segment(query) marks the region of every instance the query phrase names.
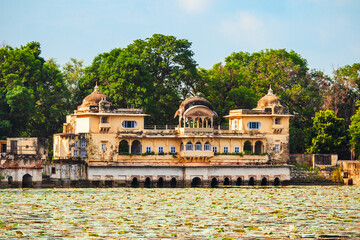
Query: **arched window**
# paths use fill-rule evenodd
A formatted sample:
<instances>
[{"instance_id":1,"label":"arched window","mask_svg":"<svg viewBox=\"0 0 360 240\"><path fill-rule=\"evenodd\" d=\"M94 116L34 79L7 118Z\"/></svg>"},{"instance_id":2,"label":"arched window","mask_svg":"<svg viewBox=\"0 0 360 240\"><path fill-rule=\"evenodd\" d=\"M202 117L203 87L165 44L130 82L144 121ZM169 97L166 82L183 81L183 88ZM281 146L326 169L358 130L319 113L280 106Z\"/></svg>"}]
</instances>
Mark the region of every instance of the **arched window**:
<instances>
[{"instance_id":1,"label":"arched window","mask_svg":"<svg viewBox=\"0 0 360 240\"><path fill-rule=\"evenodd\" d=\"M129 154L129 145L127 141L126 140L122 140L119 144L119 155L124 154Z\"/></svg>"},{"instance_id":2,"label":"arched window","mask_svg":"<svg viewBox=\"0 0 360 240\"><path fill-rule=\"evenodd\" d=\"M263 153L263 143L261 141L257 141L255 144L255 153L259 154L262 153Z\"/></svg>"},{"instance_id":3,"label":"arched window","mask_svg":"<svg viewBox=\"0 0 360 240\"><path fill-rule=\"evenodd\" d=\"M250 129L260 129L261 127L261 123L259 122L248 122L247 124L247 128Z\"/></svg>"},{"instance_id":4,"label":"arched window","mask_svg":"<svg viewBox=\"0 0 360 240\"><path fill-rule=\"evenodd\" d=\"M186 151L193 151L193 146L190 140L186 145Z\"/></svg>"},{"instance_id":5,"label":"arched window","mask_svg":"<svg viewBox=\"0 0 360 240\"><path fill-rule=\"evenodd\" d=\"M209 142L207 141L204 145L204 151L211 151L211 146Z\"/></svg>"},{"instance_id":6,"label":"arched window","mask_svg":"<svg viewBox=\"0 0 360 240\"><path fill-rule=\"evenodd\" d=\"M132 142L131 151L132 154L141 154L142 152L142 146L140 142L141 141L136 140Z\"/></svg>"},{"instance_id":7,"label":"arched window","mask_svg":"<svg viewBox=\"0 0 360 240\"><path fill-rule=\"evenodd\" d=\"M244 152L249 153L247 152L252 152L252 146L250 141L246 141L244 144L244 148L243 146Z\"/></svg>"},{"instance_id":8,"label":"arched window","mask_svg":"<svg viewBox=\"0 0 360 240\"><path fill-rule=\"evenodd\" d=\"M195 147L195 151L202 151L202 145L200 141L198 141L197 143L196 141Z\"/></svg>"}]
</instances>

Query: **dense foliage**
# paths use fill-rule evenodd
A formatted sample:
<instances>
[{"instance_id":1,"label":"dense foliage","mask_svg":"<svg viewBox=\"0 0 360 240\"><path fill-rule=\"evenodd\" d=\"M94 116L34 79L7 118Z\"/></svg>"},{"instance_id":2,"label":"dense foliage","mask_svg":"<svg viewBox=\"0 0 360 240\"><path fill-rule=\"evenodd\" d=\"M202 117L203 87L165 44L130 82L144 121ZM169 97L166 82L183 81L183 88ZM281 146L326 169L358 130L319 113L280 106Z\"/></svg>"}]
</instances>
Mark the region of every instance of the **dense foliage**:
<instances>
[{"instance_id":1,"label":"dense foliage","mask_svg":"<svg viewBox=\"0 0 360 240\"><path fill-rule=\"evenodd\" d=\"M147 120L149 124L158 124L177 123L171 117L176 111L182 99L190 93L193 87L196 74L196 64L192 57L194 53L190 49L191 43L183 39L177 39L172 36L167 36L156 34L150 38L143 40L138 40L124 48L116 48L107 53L99 54L94 60L91 66L85 68L85 77L80 80L80 86L84 93L89 93L93 88L96 82L98 82L100 89L112 99L115 105L126 108L131 107L143 108L145 112L151 115Z\"/></svg>"},{"instance_id":2,"label":"dense foliage","mask_svg":"<svg viewBox=\"0 0 360 240\"><path fill-rule=\"evenodd\" d=\"M328 110L322 111L316 113L313 119L313 124L312 131L314 135L311 146L306 150L310 153L335 154L339 154L341 156L345 156L347 149L347 132L344 123L344 119L336 117L334 111Z\"/></svg>"},{"instance_id":3,"label":"dense foliage","mask_svg":"<svg viewBox=\"0 0 360 240\"><path fill-rule=\"evenodd\" d=\"M62 74L52 59L45 61L40 55L40 44L36 42L32 42L19 48L13 48L6 46L0 49L0 137L4 138L8 136L27 136L50 137L56 132L59 131L67 113L69 92L63 79Z\"/></svg>"},{"instance_id":4,"label":"dense foliage","mask_svg":"<svg viewBox=\"0 0 360 240\"><path fill-rule=\"evenodd\" d=\"M270 86L294 115L290 123L290 145L292 153L314 152L319 153L337 153L345 157L349 155L349 147L345 137L350 124L350 143L356 151L360 145L360 137L356 129L360 128L360 117L356 117L356 104L360 96L360 62L335 69L333 79L319 71L309 69L307 62L296 52L283 49L269 49L254 53L236 52L227 57L223 63L216 63L211 69L197 68L197 64L193 58L194 54L191 49L191 44L188 40L159 34L155 34L144 40L139 39L124 48L117 48L96 56L90 66L83 66L83 61L73 58L61 68L51 59L46 61L41 57L40 44L33 42L19 48L7 46L0 48L0 138L11 136L38 136L51 138L52 134L60 131L66 115L75 109L86 95L90 94L97 81L101 91L108 95L116 106L124 108L134 107L141 108L151 116L146 119L146 124L174 124L178 122L172 118L182 100L192 95L200 95L209 100L218 114L217 124L227 124L225 117L231 109L256 107L258 100L267 93ZM337 133L328 133L328 128L321 121L329 121L336 126ZM328 109L334 112L320 112Z\"/></svg>"}]
</instances>

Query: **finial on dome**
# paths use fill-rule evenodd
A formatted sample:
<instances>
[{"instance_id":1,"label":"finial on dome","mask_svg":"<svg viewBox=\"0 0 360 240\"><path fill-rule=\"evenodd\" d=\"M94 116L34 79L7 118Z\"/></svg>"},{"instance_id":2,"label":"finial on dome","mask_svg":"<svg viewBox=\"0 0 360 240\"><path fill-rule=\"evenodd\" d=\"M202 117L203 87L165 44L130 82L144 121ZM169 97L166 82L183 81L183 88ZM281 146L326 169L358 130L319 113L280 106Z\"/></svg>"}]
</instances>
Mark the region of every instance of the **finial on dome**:
<instances>
[{"instance_id":1,"label":"finial on dome","mask_svg":"<svg viewBox=\"0 0 360 240\"><path fill-rule=\"evenodd\" d=\"M271 83L270 86L270 87L268 91L268 95L273 95L273 91L271 87Z\"/></svg>"},{"instance_id":2,"label":"finial on dome","mask_svg":"<svg viewBox=\"0 0 360 240\"><path fill-rule=\"evenodd\" d=\"M97 91L98 93L99 89L99 88L97 84L97 80L96 82L96 86L94 87L94 91Z\"/></svg>"}]
</instances>

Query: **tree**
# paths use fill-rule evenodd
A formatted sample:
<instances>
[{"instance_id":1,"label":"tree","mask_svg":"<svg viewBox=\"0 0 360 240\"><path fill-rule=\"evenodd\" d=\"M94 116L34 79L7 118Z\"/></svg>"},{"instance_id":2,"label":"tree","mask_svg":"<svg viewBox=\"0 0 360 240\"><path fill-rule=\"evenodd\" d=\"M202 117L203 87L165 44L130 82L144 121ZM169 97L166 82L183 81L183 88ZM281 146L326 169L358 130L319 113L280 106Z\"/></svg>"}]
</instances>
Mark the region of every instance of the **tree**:
<instances>
[{"instance_id":1,"label":"tree","mask_svg":"<svg viewBox=\"0 0 360 240\"><path fill-rule=\"evenodd\" d=\"M348 65L339 68L334 71L334 78L330 87L325 95L325 107L334 111L336 115L344 118L346 126L349 126L351 121L351 116L355 114L356 110L356 103L360 97L360 63L356 63L352 65Z\"/></svg>"},{"instance_id":2,"label":"tree","mask_svg":"<svg viewBox=\"0 0 360 240\"><path fill-rule=\"evenodd\" d=\"M312 129L313 133L312 144L307 150L308 153L332 154L336 154L340 155L340 158L345 157L347 153L347 145L348 141L345 127L344 123L344 119L336 117L334 111L327 110L325 111L321 111L316 113L313 119L313 125Z\"/></svg>"},{"instance_id":3,"label":"tree","mask_svg":"<svg viewBox=\"0 0 360 240\"><path fill-rule=\"evenodd\" d=\"M84 73L85 69L83 65L83 60L78 60L74 58L71 58L70 61L65 64L62 69L62 74L63 72L64 79L71 94L71 97L68 99L71 99L71 105L72 109L76 108L76 106L81 99L76 98L79 94L79 87L78 87L80 79L84 76L85 72Z\"/></svg>"},{"instance_id":4,"label":"tree","mask_svg":"<svg viewBox=\"0 0 360 240\"><path fill-rule=\"evenodd\" d=\"M41 56L40 44L36 42L32 42L18 48L14 48L7 46L0 49L0 138L26 136L47 137L52 138L52 134L60 130L68 109L67 98L69 95L64 81L56 63L51 59L46 62Z\"/></svg>"},{"instance_id":5,"label":"tree","mask_svg":"<svg viewBox=\"0 0 360 240\"><path fill-rule=\"evenodd\" d=\"M350 142L352 153L352 158L359 159L360 155L360 109L360 105L357 105L358 109L355 114L351 117L351 124L349 127Z\"/></svg>"},{"instance_id":6,"label":"tree","mask_svg":"<svg viewBox=\"0 0 360 240\"><path fill-rule=\"evenodd\" d=\"M172 36L168 36L155 34L151 37L144 40L136 40L124 49L116 48L107 53L99 54L93 61L92 65L85 69L85 75L80 82L80 88L84 93L89 94L97 81L101 90L113 100L114 104L120 107L137 107L142 108L151 115L146 121L150 124L163 124L176 123L176 121L169 119L176 111L182 100L191 93L193 82L196 77L196 64L192 57L193 53L190 49L191 43L184 39L177 39Z\"/></svg>"},{"instance_id":7,"label":"tree","mask_svg":"<svg viewBox=\"0 0 360 240\"><path fill-rule=\"evenodd\" d=\"M256 107L257 101L266 94L270 86L274 91L282 100L284 105L288 106L291 113L295 115L291 120L290 149L292 153L304 153L305 147L309 142L308 130L312 125L312 119L317 111L321 110L323 105L323 94L330 84L330 78L319 71L309 70L307 66L307 61L294 51L288 51L284 49L268 49L262 51L253 53L241 52L233 53L225 59L225 64L221 63L215 64L211 70L199 69L200 78L197 83L196 90L198 92L212 103L219 116L218 121L218 125L225 121L224 117L231 109L238 108L252 108Z\"/></svg>"}]
</instances>

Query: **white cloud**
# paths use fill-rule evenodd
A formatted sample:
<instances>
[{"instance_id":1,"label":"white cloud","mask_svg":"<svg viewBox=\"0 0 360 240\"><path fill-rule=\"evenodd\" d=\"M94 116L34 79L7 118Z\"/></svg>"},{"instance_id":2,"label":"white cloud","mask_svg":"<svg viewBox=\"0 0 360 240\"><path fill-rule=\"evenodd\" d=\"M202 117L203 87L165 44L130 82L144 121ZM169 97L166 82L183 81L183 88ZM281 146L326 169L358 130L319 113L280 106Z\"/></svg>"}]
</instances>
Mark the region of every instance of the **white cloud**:
<instances>
[{"instance_id":1,"label":"white cloud","mask_svg":"<svg viewBox=\"0 0 360 240\"><path fill-rule=\"evenodd\" d=\"M178 0L179 6L184 10L187 12L192 13L197 13L201 12L207 8L210 4L210 1L212 0Z\"/></svg>"},{"instance_id":2,"label":"white cloud","mask_svg":"<svg viewBox=\"0 0 360 240\"><path fill-rule=\"evenodd\" d=\"M221 27L220 32L227 38L238 43L246 45L253 48L261 48L272 47L271 43L275 40L280 29L280 23L274 19L270 17L265 17L256 15L252 13L241 11L243 12L238 12L234 15L223 21L220 26Z\"/></svg>"}]
</instances>

